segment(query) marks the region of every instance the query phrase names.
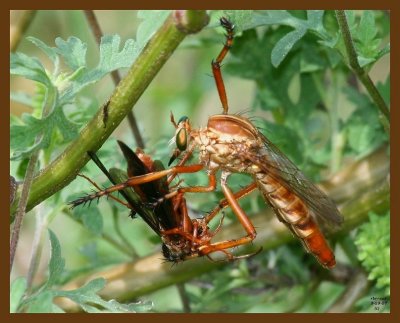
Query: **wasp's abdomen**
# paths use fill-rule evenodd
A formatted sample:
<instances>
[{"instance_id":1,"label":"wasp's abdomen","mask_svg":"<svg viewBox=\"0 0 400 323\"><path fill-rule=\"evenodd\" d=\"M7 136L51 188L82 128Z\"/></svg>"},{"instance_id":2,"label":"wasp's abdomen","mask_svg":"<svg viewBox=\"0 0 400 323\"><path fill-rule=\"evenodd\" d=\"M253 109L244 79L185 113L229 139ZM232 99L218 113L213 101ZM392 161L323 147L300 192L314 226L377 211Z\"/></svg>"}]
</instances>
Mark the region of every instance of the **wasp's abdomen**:
<instances>
[{"instance_id":1,"label":"wasp's abdomen","mask_svg":"<svg viewBox=\"0 0 400 323\"><path fill-rule=\"evenodd\" d=\"M329 268L334 267L336 263L334 255L331 249L325 239L317 224L311 215L308 207L300 198L268 174L259 173L255 176L259 187L266 201L272 206L280 221L287 225L294 235L300 239L307 250L315 256L322 266Z\"/></svg>"}]
</instances>

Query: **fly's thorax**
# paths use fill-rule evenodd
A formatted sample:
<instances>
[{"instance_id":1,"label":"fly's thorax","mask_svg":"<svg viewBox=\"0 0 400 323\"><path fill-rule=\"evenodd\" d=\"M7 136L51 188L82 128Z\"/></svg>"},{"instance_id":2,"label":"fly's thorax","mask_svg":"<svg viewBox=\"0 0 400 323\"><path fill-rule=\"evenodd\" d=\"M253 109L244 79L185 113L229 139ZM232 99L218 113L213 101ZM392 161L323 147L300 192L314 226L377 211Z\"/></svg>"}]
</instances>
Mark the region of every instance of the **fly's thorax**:
<instances>
[{"instance_id":1,"label":"fly's thorax","mask_svg":"<svg viewBox=\"0 0 400 323\"><path fill-rule=\"evenodd\" d=\"M207 129L212 132L218 134L221 139L225 137L230 138L235 138L236 141L239 138L252 141L257 139L258 130L248 119L242 116L236 115L214 115L209 118L207 126Z\"/></svg>"},{"instance_id":2,"label":"fly's thorax","mask_svg":"<svg viewBox=\"0 0 400 323\"><path fill-rule=\"evenodd\" d=\"M199 149L200 162L205 165L208 169L213 170L217 168L227 169L233 172L242 172L254 174L259 171L257 167L248 163L244 156L249 153L257 153L262 147L262 143L254 136L250 130L240 128L241 125L236 123L238 117L236 116L231 122L229 114L221 116L225 127L215 123L214 126L210 126L210 120L207 128L199 130L194 138ZM220 116L212 116L211 119Z\"/></svg>"}]
</instances>

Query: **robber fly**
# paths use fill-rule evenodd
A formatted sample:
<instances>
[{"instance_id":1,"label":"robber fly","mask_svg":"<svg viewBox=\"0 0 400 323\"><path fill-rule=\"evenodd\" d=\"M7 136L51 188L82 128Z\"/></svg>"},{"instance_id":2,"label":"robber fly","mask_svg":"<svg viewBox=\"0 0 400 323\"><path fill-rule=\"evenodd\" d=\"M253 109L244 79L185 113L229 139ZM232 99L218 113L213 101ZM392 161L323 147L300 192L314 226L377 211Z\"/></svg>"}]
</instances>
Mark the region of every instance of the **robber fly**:
<instances>
[{"instance_id":1,"label":"robber fly","mask_svg":"<svg viewBox=\"0 0 400 323\"><path fill-rule=\"evenodd\" d=\"M303 175L297 167L251 123L249 119L243 116L228 114L228 102L220 68L222 62L233 42L234 27L228 19L221 18L220 22L227 32L225 45L216 60L212 62L212 70L223 109L223 113L209 117L207 127L199 129L192 129L189 119L185 117L181 118L178 123L171 119L176 129L175 139L177 147L171 159L170 163L184 151L186 160L196 147L199 151L200 164L206 169L209 179L208 187L186 188L179 189L178 193L207 191L214 189L217 171L221 170L221 186L228 203L248 234L240 239L231 240L222 246L228 248L251 242L256 236L256 230L239 204L236 197L227 185L228 178L233 173L247 173L253 177L254 182L237 193L241 197L258 188L265 200L273 209L279 220L285 224L302 242L305 248L315 256L321 265L327 268L335 267L335 258L319 227L337 227L344 221L333 201Z\"/></svg>"}]
</instances>

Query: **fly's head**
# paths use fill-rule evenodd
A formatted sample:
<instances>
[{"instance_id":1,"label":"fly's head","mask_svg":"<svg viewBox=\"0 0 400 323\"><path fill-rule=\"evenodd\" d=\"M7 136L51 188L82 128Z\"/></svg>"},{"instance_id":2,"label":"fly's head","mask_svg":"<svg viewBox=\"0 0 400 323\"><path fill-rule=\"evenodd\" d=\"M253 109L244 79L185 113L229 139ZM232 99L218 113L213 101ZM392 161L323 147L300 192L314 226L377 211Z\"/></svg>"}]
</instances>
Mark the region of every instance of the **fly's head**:
<instances>
[{"instance_id":1,"label":"fly's head","mask_svg":"<svg viewBox=\"0 0 400 323\"><path fill-rule=\"evenodd\" d=\"M190 141L191 127L190 122L188 117L186 116L181 117L177 123L176 123L172 114L171 115L171 121L174 125L176 129L174 137L171 139L170 143L175 143L176 147L169 161L168 166L183 152L186 151L189 146Z\"/></svg>"}]
</instances>

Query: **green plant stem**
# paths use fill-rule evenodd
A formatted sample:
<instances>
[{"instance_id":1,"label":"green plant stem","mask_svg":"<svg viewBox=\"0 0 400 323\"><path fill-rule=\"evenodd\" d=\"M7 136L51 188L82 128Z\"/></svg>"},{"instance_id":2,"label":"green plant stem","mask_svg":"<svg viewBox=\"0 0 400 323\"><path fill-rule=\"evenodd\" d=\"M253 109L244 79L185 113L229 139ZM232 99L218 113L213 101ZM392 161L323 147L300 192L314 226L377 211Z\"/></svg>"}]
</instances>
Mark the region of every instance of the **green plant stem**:
<instances>
[{"instance_id":1,"label":"green plant stem","mask_svg":"<svg viewBox=\"0 0 400 323\"><path fill-rule=\"evenodd\" d=\"M161 253L156 253L131 263L126 263L102 272L98 272L94 275L105 277L108 281L106 287L101 291L102 295L108 299L126 300L141 296L171 285L187 281L202 274L229 264L229 262L212 262L205 259L193 259L174 266L163 261ZM356 184L361 189L350 193L342 202L340 209L345 219L344 225L338 234L350 231L368 219L368 215L370 211L380 214L389 208L389 185L386 179L387 173L386 168L378 169L371 168L370 176L375 177L373 181L366 177L362 183L357 177L339 177L340 181L335 183L338 192L342 186ZM266 209L258 214L251 215L251 220L258 230L257 238L254 244L258 246L262 245L264 250L271 250L294 239L288 229L279 222L270 209ZM218 241L243 236L243 228L238 222L224 227L217 236ZM67 289L75 289L94 277L86 277L82 279L78 279L63 287ZM248 245L243 249L237 250L236 253L241 254L257 250L257 247ZM365 171L365 159L363 164L357 161L356 165ZM351 164L347 167L352 170L352 174L357 172ZM376 160L376 156L372 155L365 158ZM121 284L125 286L124 291L120 289ZM378 150L377 154L386 154ZM388 157L385 164L389 164ZM349 172L345 169L344 174Z\"/></svg>"},{"instance_id":2,"label":"green plant stem","mask_svg":"<svg viewBox=\"0 0 400 323\"><path fill-rule=\"evenodd\" d=\"M103 33L96 17L93 10L84 10L85 15L89 25L95 38L98 45L100 45L101 39ZM136 118L132 110L129 111L127 116L129 124L135 139L137 146L143 149L146 148L138 126ZM110 73L113 80L115 86L117 86L121 80L120 73L116 70Z\"/></svg>"},{"instance_id":3,"label":"green plant stem","mask_svg":"<svg viewBox=\"0 0 400 323\"><path fill-rule=\"evenodd\" d=\"M117 209L113 209L113 222L114 228L117 234L123 243L130 251L130 255L132 259L136 259L139 256L133 245L130 242L125 236L122 231L120 225L120 220L121 218L116 210Z\"/></svg>"},{"instance_id":4,"label":"green plant stem","mask_svg":"<svg viewBox=\"0 0 400 323\"><path fill-rule=\"evenodd\" d=\"M351 68L365 87L369 94L372 99L378 108L380 112L380 119L387 133L390 134L390 112L387 106L382 97L370 78L368 74L359 64L357 57L357 55L349 28L344 10L335 10L337 21L343 37L346 50L349 61L349 64Z\"/></svg>"},{"instance_id":5,"label":"green plant stem","mask_svg":"<svg viewBox=\"0 0 400 323\"><path fill-rule=\"evenodd\" d=\"M33 181L26 209L29 210L67 185L75 178L82 167L88 162L89 158L87 151L97 151L130 111L132 107L138 100L152 80L187 34L176 27L174 18L172 13L145 47L122 81L118 85L110 99L108 107L108 117L106 126L103 121L104 115L102 108L84 128L78 137L65 150L62 154L40 173ZM11 207L11 216L15 213L17 198ZM195 11L196 15L206 16L206 11ZM208 21L203 18L201 27ZM190 19L187 24L194 24Z\"/></svg>"}]
</instances>

